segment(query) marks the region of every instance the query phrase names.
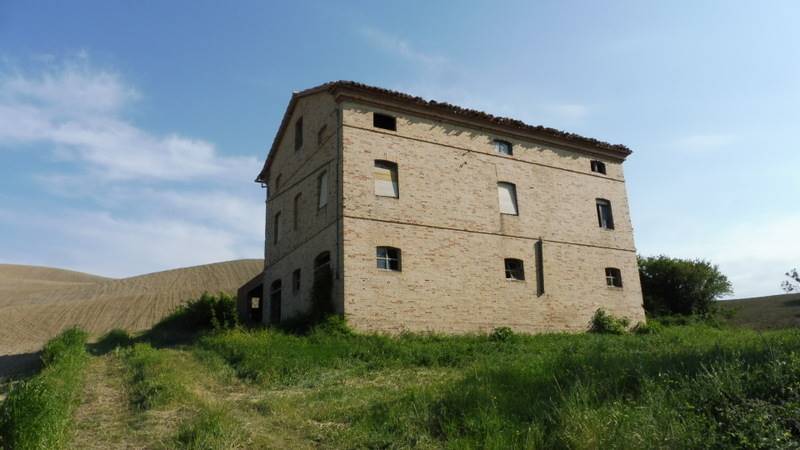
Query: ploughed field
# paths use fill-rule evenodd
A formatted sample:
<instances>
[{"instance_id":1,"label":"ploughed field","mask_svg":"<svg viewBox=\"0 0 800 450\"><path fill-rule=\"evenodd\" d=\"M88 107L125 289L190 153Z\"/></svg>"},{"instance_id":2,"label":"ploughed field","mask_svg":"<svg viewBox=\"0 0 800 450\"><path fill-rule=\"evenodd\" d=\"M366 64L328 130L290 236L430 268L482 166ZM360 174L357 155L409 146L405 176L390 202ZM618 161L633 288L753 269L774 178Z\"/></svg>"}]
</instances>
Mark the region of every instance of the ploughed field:
<instances>
[{"instance_id":1,"label":"ploughed field","mask_svg":"<svg viewBox=\"0 0 800 450\"><path fill-rule=\"evenodd\" d=\"M648 328L646 334L607 335L583 334L516 335L506 332L468 336L403 335L393 336L352 334L340 320L331 320L302 336L269 329L233 329L202 333L177 345L170 344L167 329L133 338L116 331L93 345L50 346L73 357L50 358L43 372L25 383L17 383L0 408L0 445L40 444L44 436L64 448L201 448L205 449L264 448L535 448L620 449L733 448L799 448L800 439L800 329L762 332L697 324ZM28 385L48 387L54 395L39 398ZM28 420L37 407L46 412L40 420Z\"/></svg>"},{"instance_id":2,"label":"ploughed field","mask_svg":"<svg viewBox=\"0 0 800 450\"><path fill-rule=\"evenodd\" d=\"M206 291L235 293L237 288L261 271L263 262L259 260L238 260L172 270L121 279L113 279L53 268L0 264L0 356L37 351L48 340L67 327L77 325L94 335L100 335L116 327L134 331L148 329L182 303Z\"/></svg>"}]
</instances>

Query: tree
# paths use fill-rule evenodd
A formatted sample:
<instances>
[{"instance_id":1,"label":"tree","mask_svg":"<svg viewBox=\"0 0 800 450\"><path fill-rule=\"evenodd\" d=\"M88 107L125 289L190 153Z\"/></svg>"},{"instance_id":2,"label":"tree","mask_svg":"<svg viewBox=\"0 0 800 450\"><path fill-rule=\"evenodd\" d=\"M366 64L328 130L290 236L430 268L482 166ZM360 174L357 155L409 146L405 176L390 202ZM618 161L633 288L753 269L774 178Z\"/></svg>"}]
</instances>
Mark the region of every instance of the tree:
<instances>
[{"instance_id":1,"label":"tree","mask_svg":"<svg viewBox=\"0 0 800 450\"><path fill-rule=\"evenodd\" d=\"M800 292L800 274L796 268L789 271L785 274L789 279L782 282L781 286L785 292L789 293L796 292Z\"/></svg>"},{"instance_id":2,"label":"tree","mask_svg":"<svg viewBox=\"0 0 800 450\"><path fill-rule=\"evenodd\" d=\"M715 301L721 296L733 293L731 284L725 275L720 272L717 266L707 261L698 259L693 260L674 258L661 255L654 257L638 257L645 311L651 316L676 314L683 315L710 315L716 312Z\"/></svg>"}]
</instances>

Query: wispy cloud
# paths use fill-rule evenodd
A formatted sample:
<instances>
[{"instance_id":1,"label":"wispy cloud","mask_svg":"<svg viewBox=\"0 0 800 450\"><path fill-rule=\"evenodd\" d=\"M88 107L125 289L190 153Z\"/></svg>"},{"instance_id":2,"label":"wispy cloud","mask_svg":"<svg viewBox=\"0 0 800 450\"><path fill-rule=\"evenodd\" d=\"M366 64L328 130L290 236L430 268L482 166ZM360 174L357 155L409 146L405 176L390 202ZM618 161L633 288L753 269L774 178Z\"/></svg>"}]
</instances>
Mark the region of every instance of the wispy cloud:
<instances>
[{"instance_id":1,"label":"wispy cloud","mask_svg":"<svg viewBox=\"0 0 800 450\"><path fill-rule=\"evenodd\" d=\"M255 158L221 156L212 143L176 134L158 135L139 128L124 117L125 109L140 96L135 89L126 85L117 73L92 67L86 56L57 63L46 63L39 72L22 71L7 67L0 75L0 146L47 143L60 157L87 164L95 176L112 180L143 179L178 180L212 176L238 175L251 171L256 164Z\"/></svg>"},{"instance_id":2,"label":"wispy cloud","mask_svg":"<svg viewBox=\"0 0 800 450\"><path fill-rule=\"evenodd\" d=\"M698 134L686 136L675 140L674 145L676 149L686 151L696 152L711 151L723 148L735 142L737 137L731 134L719 133L711 133L707 134Z\"/></svg>"},{"instance_id":3,"label":"wispy cloud","mask_svg":"<svg viewBox=\"0 0 800 450\"><path fill-rule=\"evenodd\" d=\"M0 67L0 150L6 149L5 157L27 158L27 152L40 151L51 155L36 173L26 174L40 184L40 192L9 192L0 198L0 224L16 238L0 237L4 262L63 266L110 276L121 276L242 257L260 257L263 244L263 194L250 180L261 164L254 156L231 156L219 151L212 142L178 133L157 134L139 126L129 119L142 95L117 72L93 65L88 55L80 54L64 59L46 58L24 68L8 65ZM24 197L37 195L53 207L47 214L25 204Z\"/></svg>"},{"instance_id":4,"label":"wispy cloud","mask_svg":"<svg viewBox=\"0 0 800 450\"><path fill-rule=\"evenodd\" d=\"M360 34L373 46L389 53L400 57L408 61L422 65L428 68L436 68L440 69L449 64L449 60L447 58L425 52L413 47L411 43L407 40L383 31L374 28L366 27L359 30Z\"/></svg>"}]
</instances>

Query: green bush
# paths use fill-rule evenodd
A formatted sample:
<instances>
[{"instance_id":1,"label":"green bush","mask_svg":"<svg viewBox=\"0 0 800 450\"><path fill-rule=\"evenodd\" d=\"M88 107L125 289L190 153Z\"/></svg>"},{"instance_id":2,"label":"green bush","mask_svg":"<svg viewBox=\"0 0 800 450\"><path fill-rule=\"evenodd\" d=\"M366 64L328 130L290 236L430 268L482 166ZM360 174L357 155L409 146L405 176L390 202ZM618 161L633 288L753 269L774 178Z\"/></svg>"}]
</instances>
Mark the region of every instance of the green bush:
<instances>
[{"instance_id":1,"label":"green bush","mask_svg":"<svg viewBox=\"0 0 800 450\"><path fill-rule=\"evenodd\" d=\"M712 315L718 312L716 300L725 295L732 293L732 287L726 276L720 272L718 267L707 261L671 258L662 255L655 257L639 257L638 262L645 310L649 316L654 317L666 315Z\"/></svg>"},{"instance_id":2,"label":"green bush","mask_svg":"<svg viewBox=\"0 0 800 450\"><path fill-rule=\"evenodd\" d=\"M88 358L85 348L87 334L80 329L72 328L63 332L44 346L42 353L43 369L39 374L26 381L16 384L0 407L0 448L24 450L29 449L47 449L64 447L68 438L72 412L77 405L84 377L84 371Z\"/></svg>"},{"instance_id":3,"label":"green bush","mask_svg":"<svg viewBox=\"0 0 800 450\"><path fill-rule=\"evenodd\" d=\"M156 325L151 334L164 334L161 332L188 331L193 332L205 330L217 330L234 328L239 325L238 312L235 299L222 291L216 297L206 292L199 297L179 306L175 311Z\"/></svg>"},{"instance_id":4,"label":"green bush","mask_svg":"<svg viewBox=\"0 0 800 450\"><path fill-rule=\"evenodd\" d=\"M589 331L594 333L607 334L625 334L628 330L630 323L629 319L624 317L620 318L613 316L601 308L596 310L590 322L590 326Z\"/></svg>"},{"instance_id":5,"label":"green bush","mask_svg":"<svg viewBox=\"0 0 800 450\"><path fill-rule=\"evenodd\" d=\"M647 322L640 322L634 327L632 331L636 334L642 335L658 333L663 327L663 325L656 321L652 320Z\"/></svg>"},{"instance_id":6,"label":"green bush","mask_svg":"<svg viewBox=\"0 0 800 450\"><path fill-rule=\"evenodd\" d=\"M490 333L489 338L494 341L503 342L513 339L515 335L512 329L508 327L497 327Z\"/></svg>"}]
</instances>

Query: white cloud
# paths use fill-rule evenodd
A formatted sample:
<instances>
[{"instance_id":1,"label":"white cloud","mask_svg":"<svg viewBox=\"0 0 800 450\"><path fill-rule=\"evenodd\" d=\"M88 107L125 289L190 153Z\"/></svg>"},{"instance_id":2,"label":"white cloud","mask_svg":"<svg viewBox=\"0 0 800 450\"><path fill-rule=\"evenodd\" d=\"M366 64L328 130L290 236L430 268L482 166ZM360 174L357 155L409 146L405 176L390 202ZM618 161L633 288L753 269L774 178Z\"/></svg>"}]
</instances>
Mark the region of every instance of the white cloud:
<instances>
[{"instance_id":1,"label":"white cloud","mask_svg":"<svg viewBox=\"0 0 800 450\"><path fill-rule=\"evenodd\" d=\"M717 150L733 143L736 141L736 136L729 134L718 134L713 133L709 134L698 134L686 136L675 140L674 145L677 149L687 151L697 152Z\"/></svg>"},{"instance_id":2,"label":"white cloud","mask_svg":"<svg viewBox=\"0 0 800 450\"><path fill-rule=\"evenodd\" d=\"M2 259L6 262L58 266L110 276L122 276L231 259L263 256L264 209L263 192L251 180L262 164L253 156L225 156L211 142L178 133L156 134L134 124L127 116L136 106L140 93L116 72L93 66L85 53L61 62L54 58L38 59L36 68L24 70L0 66L0 147L24 149L4 154L4 158L30 159L30 151L45 151L50 157L38 173L27 174L41 186L41 191L0 193L0 226L4 227ZM37 206L28 206L27 197L35 198ZM41 213L41 204L50 205L47 214Z\"/></svg>"},{"instance_id":3,"label":"white cloud","mask_svg":"<svg viewBox=\"0 0 800 450\"><path fill-rule=\"evenodd\" d=\"M359 33L372 45L380 49L403 58L411 62L417 63L429 68L440 69L449 64L448 59L444 57L427 53L414 48L407 40L401 38L374 28L362 28Z\"/></svg>"},{"instance_id":4,"label":"white cloud","mask_svg":"<svg viewBox=\"0 0 800 450\"><path fill-rule=\"evenodd\" d=\"M175 134L156 135L138 127L123 117L126 108L140 96L135 89L126 85L117 73L91 67L86 56L59 64L47 64L42 72L30 73L7 69L0 76L0 146L43 143L50 145L59 157L87 164L94 176L112 180L146 179L165 180L182 180L213 176L241 176L252 172L257 163L253 157L233 157L220 155L212 143Z\"/></svg>"}]
</instances>

